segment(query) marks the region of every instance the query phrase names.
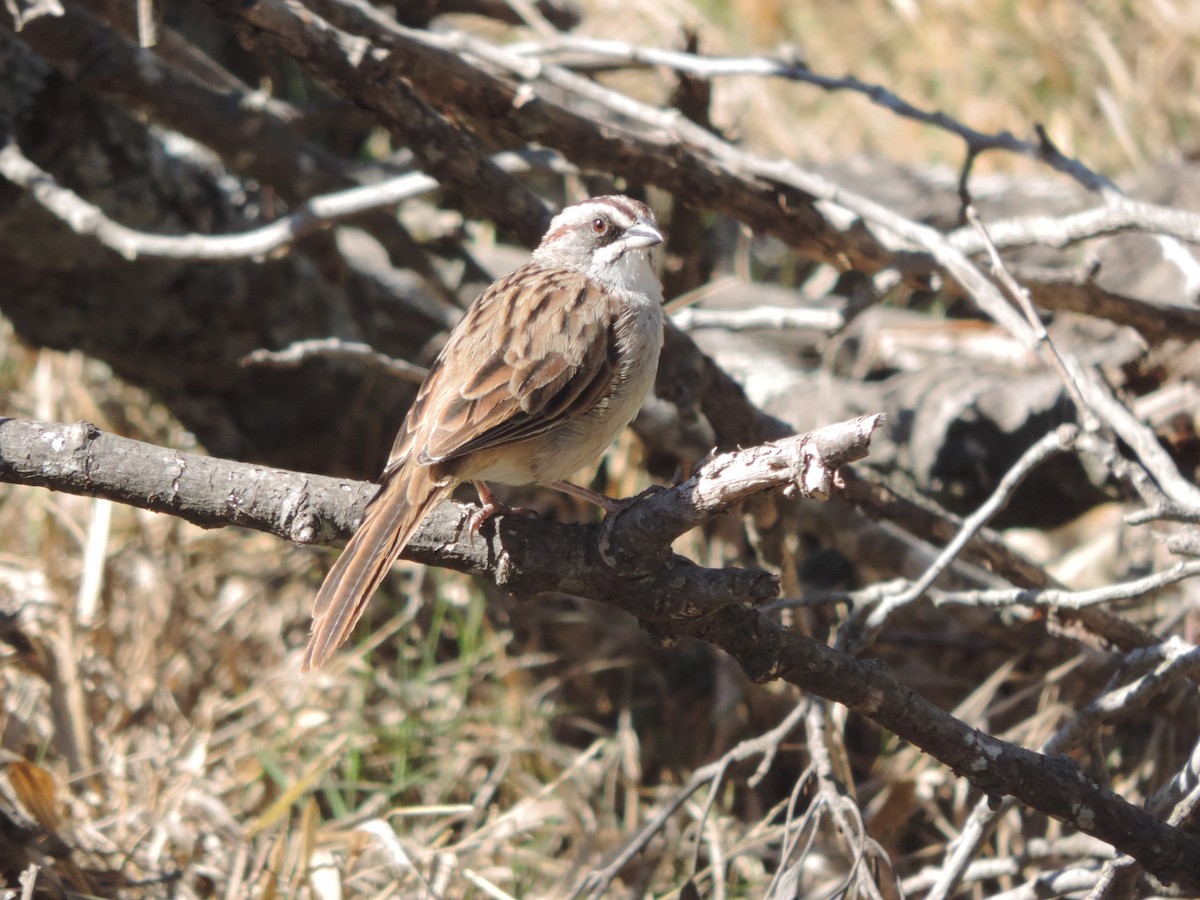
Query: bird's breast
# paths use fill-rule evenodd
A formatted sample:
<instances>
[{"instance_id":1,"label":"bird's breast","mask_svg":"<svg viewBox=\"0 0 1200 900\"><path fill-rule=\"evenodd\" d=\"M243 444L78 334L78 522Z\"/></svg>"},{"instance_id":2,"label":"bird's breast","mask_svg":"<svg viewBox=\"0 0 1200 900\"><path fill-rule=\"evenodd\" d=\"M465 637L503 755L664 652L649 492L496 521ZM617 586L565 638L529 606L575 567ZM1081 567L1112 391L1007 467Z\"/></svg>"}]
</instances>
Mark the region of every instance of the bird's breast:
<instances>
[{"instance_id":1,"label":"bird's breast","mask_svg":"<svg viewBox=\"0 0 1200 900\"><path fill-rule=\"evenodd\" d=\"M663 313L659 302L624 305L613 327L615 366L615 373L610 390L588 411L570 419L542 437L533 462L534 481L541 483L563 480L578 470L595 462L610 444L638 413L654 384L663 338Z\"/></svg>"},{"instance_id":2,"label":"bird's breast","mask_svg":"<svg viewBox=\"0 0 1200 900\"><path fill-rule=\"evenodd\" d=\"M564 480L583 467L593 464L639 411L653 385L663 340L663 311L658 299L639 294L620 299L612 327L614 374L609 389L587 410L565 419L547 431L519 443L477 452L464 462L461 473L464 478L508 484L550 483Z\"/></svg>"}]
</instances>

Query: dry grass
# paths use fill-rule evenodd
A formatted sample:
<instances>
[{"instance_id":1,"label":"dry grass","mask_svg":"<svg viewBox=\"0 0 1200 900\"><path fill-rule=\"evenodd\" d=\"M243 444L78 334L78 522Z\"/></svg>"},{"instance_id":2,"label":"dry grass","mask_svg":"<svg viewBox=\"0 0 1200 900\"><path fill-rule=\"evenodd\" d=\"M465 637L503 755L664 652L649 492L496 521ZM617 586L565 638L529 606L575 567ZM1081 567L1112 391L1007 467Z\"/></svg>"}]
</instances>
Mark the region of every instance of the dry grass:
<instances>
[{"instance_id":1,"label":"dry grass","mask_svg":"<svg viewBox=\"0 0 1200 900\"><path fill-rule=\"evenodd\" d=\"M702 49L712 53L790 52L826 76L852 75L887 87L923 109L940 110L982 131L1008 131L1029 138L1039 122L1066 153L1082 157L1093 168L1113 175L1200 147L1200 7L1178 0L1139 4L937 0L866 0L854 3L795 3L784 0L701 0L697 5L642 3L634 15L621 0L591 0L588 33L628 40L641 29L652 36L647 41L666 47L680 43L681 21L698 30ZM916 167L941 162L957 167L962 161L961 143L931 129L898 120L864 98L825 94L813 87L733 77L720 83L715 98L715 121L763 152L821 161L863 154L881 156ZM1013 158L994 154L982 160L980 171L1020 166Z\"/></svg>"},{"instance_id":2,"label":"dry grass","mask_svg":"<svg viewBox=\"0 0 1200 900\"><path fill-rule=\"evenodd\" d=\"M780 721L796 701L787 689L748 686L727 661L699 645L656 648L635 624L566 597L519 603L461 577L401 566L348 650L327 670L301 678L297 666L313 592L332 556L234 530L208 533L163 516L33 489L0 487L0 596L5 610L20 609L20 643L0 656L0 746L7 769L0 787L9 801L61 837L72 852L39 877L44 890L127 897L358 896L559 897L589 868L601 865L703 764ZM1200 99L1200 12L1194 4L915 3L806 4L737 0L705 11L704 47L720 53L793 42L824 73L852 72L981 128L1023 130L1041 120L1066 150L1111 173L1195 146ZM909 639L880 648L901 679L971 722L1034 747L1110 675L1106 658L982 621L915 614L896 625ZM757 758L734 765L711 799L701 790L618 878L625 895L675 896L689 875L711 896L758 897L778 869L785 806L809 759L785 739L769 773L752 783ZM808 159L882 151L904 162L959 161L954 142L848 97L820 95L810 88L737 79L717 91L717 117L758 147ZM938 764L836 710L829 737L857 790L871 834L911 871L936 861L975 798ZM124 434L186 449L190 437L149 400L81 357L24 349L0 337L0 382L10 415L89 421ZM1114 787L1136 802L1178 763L1188 731L1160 711L1141 713L1098 766L1115 774ZM848 863L845 845L825 821L811 856L808 885L835 884ZM637 25L666 45L701 12L647 2L637 9ZM1059 830L1009 814L997 841L1014 852ZM609 14L617 0L595 0L592 33L629 35L629 20ZM10 884L24 864L13 858L2 869ZM716 864L727 867L717 887L707 879ZM690 551L720 555L716 542ZM1180 722L1195 710L1179 699Z\"/></svg>"},{"instance_id":3,"label":"dry grass","mask_svg":"<svg viewBox=\"0 0 1200 900\"><path fill-rule=\"evenodd\" d=\"M2 787L11 801L74 848L69 863L41 872L42 887L109 896L418 896L426 880L439 896L489 896L487 884L513 896L560 896L586 869L607 859L686 772L730 741L712 727L739 728L746 713L708 710L716 664L706 648L658 651L635 626L567 597L520 605L455 575L401 566L372 609L357 645L320 673L301 678L298 663L313 592L332 554L283 546L269 537L237 531L206 532L166 516L35 489L5 486L0 510L2 608L19 610L19 640L0 669L4 705L0 728L9 777ZM79 418L165 445L188 447L190 438L142 395L81 356L21 349L6 332L1 370L13 414L68 421ZM686 878L696 807L665 831L637 878L664 886ZM721 810L711 818L733 840L755 827ZM748 858L733 881L762 882L764 866ZM127 410L142 410L147 418L131 423Z\"/></svg>"}]
</instances>

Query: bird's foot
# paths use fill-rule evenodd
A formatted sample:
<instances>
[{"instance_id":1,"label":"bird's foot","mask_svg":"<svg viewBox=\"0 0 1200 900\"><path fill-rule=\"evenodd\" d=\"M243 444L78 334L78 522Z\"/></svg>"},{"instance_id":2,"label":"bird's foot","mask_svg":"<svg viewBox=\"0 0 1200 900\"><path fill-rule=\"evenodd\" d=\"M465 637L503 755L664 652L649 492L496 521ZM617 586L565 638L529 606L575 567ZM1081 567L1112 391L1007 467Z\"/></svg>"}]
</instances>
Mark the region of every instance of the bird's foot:
<instances>
[{"instance_id":1,"label":"bird's foot","mask_svg":"<svg viewBox=\"0 0 1200 900\"><path fill-rule=\"evenodd\" d=\"M479 494L480 502L480 507L471 513L468 524L471 538L478 534L483 524L495 516L510 515L532 518L536 518L539 514L534 510L527 508L509 506L499 501L486 483L474 480L473 484Z\"/></svg>"}]
</instances>

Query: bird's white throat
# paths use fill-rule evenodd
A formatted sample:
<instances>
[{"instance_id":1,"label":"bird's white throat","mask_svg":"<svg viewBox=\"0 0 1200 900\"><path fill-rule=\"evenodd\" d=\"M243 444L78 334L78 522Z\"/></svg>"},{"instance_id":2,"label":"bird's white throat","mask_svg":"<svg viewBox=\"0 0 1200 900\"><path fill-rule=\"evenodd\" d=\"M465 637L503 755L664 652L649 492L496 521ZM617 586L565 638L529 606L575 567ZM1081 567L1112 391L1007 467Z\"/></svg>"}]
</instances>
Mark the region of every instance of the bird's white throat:
<instances>
[{"instance_id":1,"label":"bird's white throat","mask_svg":"<svg viewBox=\"0 0 1200 900\"><path fill-rule=\"evenodd\" d=\"M639 249L627 250L613 258L604 253L608 248L604 248L597 252L591 266L590 277L612 290L643 295L659 305L662 301L662 288L654 268L649 251Z\"/></svg>"}]
</instances>

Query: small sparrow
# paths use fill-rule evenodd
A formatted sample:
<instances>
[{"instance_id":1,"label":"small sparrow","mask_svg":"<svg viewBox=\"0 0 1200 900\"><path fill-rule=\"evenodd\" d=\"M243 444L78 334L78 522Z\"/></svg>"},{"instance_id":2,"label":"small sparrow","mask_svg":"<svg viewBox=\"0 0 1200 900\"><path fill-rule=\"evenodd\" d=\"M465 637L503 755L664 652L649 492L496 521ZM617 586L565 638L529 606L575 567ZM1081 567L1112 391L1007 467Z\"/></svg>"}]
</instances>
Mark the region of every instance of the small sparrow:
<instances>
[{"instance_id":1,"label":"small sparrow","mask_svg":"<svg viewBox=\"0 0 1200 900\"><path fill-rule=\"evenodd\" d=\"M304 671L321 666L347 638L385 576L429 511L465 480L474 482L483 507L472 528L502 509L484 482L549 485L614 510L617 502L562 480L597 457L639 411L654 381L663 340L662 289L651 260L651 248L663 240L648 206L624 196L601 196L567 208L554 218L528 263L485 289L456 327L431 368L397 436L379 490L368 507L363 522L324 581L315 601L312 629L302 665Z\"/></svg>"}]
</instances>

